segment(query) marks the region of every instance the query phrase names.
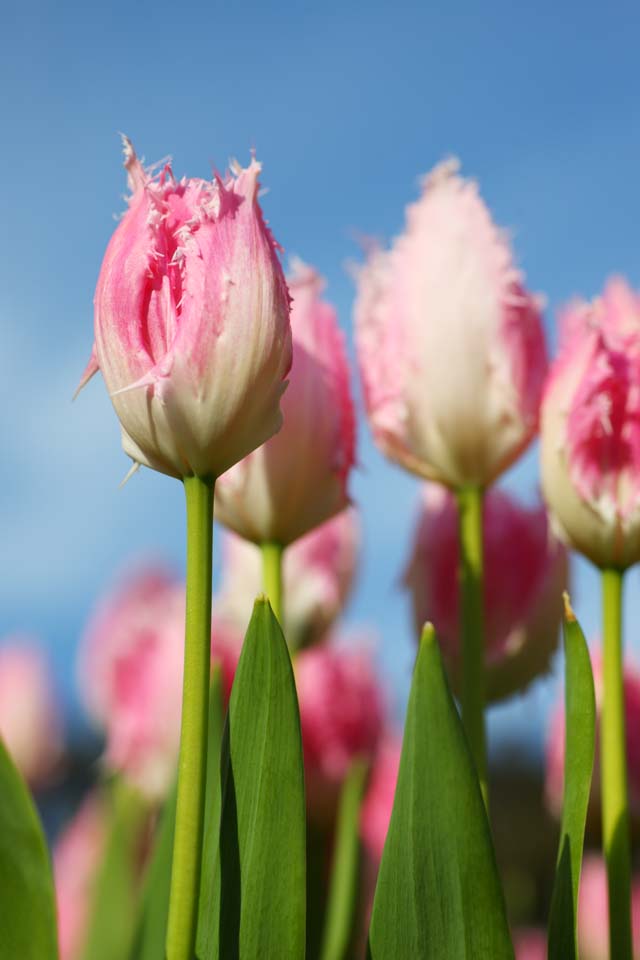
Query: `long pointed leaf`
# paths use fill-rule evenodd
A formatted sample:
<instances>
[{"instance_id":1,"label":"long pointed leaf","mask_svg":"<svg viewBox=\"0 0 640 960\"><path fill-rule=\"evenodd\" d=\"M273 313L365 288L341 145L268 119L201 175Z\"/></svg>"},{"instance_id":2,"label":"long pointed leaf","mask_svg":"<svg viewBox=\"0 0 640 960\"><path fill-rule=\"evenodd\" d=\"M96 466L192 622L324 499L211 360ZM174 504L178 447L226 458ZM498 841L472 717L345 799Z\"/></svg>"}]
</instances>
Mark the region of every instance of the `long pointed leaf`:
<instances>
[{"instance_id":1,"label":"long pointed leaf","mask_svg":"<svg viewBox=\"0 0 640 960\"><path fill-rule=\"evenodd\" d=\"M377 882L368 947L373 960L397 960L402 957L423 960L513 960L513 952L487 818L478 780L460 720L448 686L433 628L428 625L423 631L409 699L395 801Z\"/></svg>"},{"instance_id":2,"label":"long pointed leaf","mask_svg":"<svg viewBox=\"0 0 640 960\"><path fill-rule=\"evenodd\" d=\"M54 960L58 957L54 891L50 861L41 825L28 790L0 740L0 957L28 960Z\"/></svg>"},{"instance_id":3,"label":"long pointed leaf","mask_svg":"<svg viewBox=\"0 0 640 960\"><path fill-rule=\"evenodd\" d=\"M591 664L586 641L565 594L564 639L565 648L565 756L563 809L557 865L550 914L548 941L548 960L574 960L577 956L576 929L577 902L584 836L593 767L595 743L595 698Z\"/></svg>"}]
</instances>

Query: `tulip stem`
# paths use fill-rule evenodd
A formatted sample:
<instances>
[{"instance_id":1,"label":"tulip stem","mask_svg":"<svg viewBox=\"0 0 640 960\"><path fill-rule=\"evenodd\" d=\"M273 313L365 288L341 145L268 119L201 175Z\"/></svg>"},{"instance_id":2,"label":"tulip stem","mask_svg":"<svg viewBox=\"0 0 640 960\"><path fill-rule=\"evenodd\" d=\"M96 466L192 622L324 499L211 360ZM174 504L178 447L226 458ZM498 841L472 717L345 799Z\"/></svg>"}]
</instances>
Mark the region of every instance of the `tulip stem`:
<instances>
[{"instance_id":1,"label":"tulip stem","mask_svg":"<svg viewBox=\"0 0 640 960\"><path fill-rule=\"evenodd\" d=\"M484 611L483 588L483 490L477 486L461 487L457 492L459 524L460 558L459 577L461 602L462 680L462 717L469 744L475 763L485 804L488 808L487 764L484 717L485 685L484 676Z\"/></svg>"},{"instance_id":2,"label":"tulip stem","mask_svg":"<svg viewBox=\"0 0 640 960\"><path fill-rule=\"evenodd\" d=\"M274 614L282 627L283 588L282 575L283 546L279 543L268 541L262 543L261 547L263 567L263 588L270 602Z\"/></svg>"},{"instance_id":3,"label":"tulip stem","mask_svg":"<svg viewBox=\"0 0 640 960\"><path fill-rule=\"evenodd\" d=\"M175 827L166 949L167 960L193 960L195 952L204 825L211 642L212 544L214 479L194 477L184 477L187 517L187 562L185 643L182 718Z\"/></svg>"},{"instance_id":4,"label":"tulip stem","mask_svg":"<svg viewBox=\"0 0 640 960\"><path fill-rule=\"evenodd\" d=\"M626 750L622 636L622 596L623 574L617 569L602 569L603 630L603 696L600 737L602 758L601 775L603 847L607 866L609 913L610 956L620 960L632 960L632 943L630 902L631 880L630 849L630 829L627 790Z\"/></svg>"}]
</instances>

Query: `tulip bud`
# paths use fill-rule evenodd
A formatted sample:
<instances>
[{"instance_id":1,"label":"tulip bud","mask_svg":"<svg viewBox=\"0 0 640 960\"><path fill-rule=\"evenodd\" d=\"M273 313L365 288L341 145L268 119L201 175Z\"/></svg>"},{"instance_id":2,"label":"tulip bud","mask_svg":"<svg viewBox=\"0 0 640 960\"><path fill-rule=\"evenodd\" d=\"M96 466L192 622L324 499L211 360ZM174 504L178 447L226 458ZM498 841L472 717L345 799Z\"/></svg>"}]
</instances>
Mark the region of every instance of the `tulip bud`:
<instances>
[{"instance_id":1,"label":"tulip bud","mask_svg":"<svg viewBox=\"0 0 640 960\"><path fill-rule=\"evenodd\" d=\"M284 594L285 598L284 627L288 642L294 650L314 643L322 638L343 610L353 584L359 543L359 524L355 509L347 508L293 543L284 553L283 562ZM244 632L249 621L255 596L262 591L262 563L259 549L253 544L230 532L224 538L223 582L217 606L221 616L240 626Z\"/></svg>"},{"instance_id":2,"label":"tulip bud","mask_svg":"<svg viewBox=\"0 0 640 960\"><path fill-rule=\"evenodd\" d=\"M359 275L355 311L356 339L366 407L375 440L384 454L410 471L452 487L488 485L522 453L537 431L540 397L547 364L545 343L538 302L524 290L522 275L515 269L505 234L494 225L474 183L457 177L457 163L450 161L439 166L425 179L422 198L407 209L407 227L388 253L375 249Z\"/></svg>"},{"instance_id":3,"label":"tulip bud","mask_svg":"<svg viewBox=\"0 0 640 960\"><path fill-rule=\"evenodd\" d=\"M567 307L561 317L561 347L545 388L541 424L541 463L543 492L552 512L555 527L566 542L599 566L623 569L640 560L640 344L640 299L621 278L609 281L602 296L590 304L576 302Z\"/></svg>"},{"instance_id":4,"label":"tulip bud","mask_svg":"<svg viewBox=\"0 0 640 960\"><path fill-rule=\"evenodd\" d=\"M367 851L375 863L380 862L387 834L394 802L401 752L401 740L389 738L382 743L371 772L367 792L362 806L360 827L363 842Z\"/></svg>"},{"instance_id":5,"label":"tulip bud","mask_svg":"<svg viewBox=\"0 0 640 960\"><path fill-rule=\"evenodd\" d=\"M312 816L318 820L328 819L335 810L341 784L348 772L352 762L358 758L373 756L382 733L384 714L382 693L369 658L363 650L340 648L330 644L305 650L298 657L295 664L296 683L299 701L308 803Z\"/></svg>"},{"instance_id":6,"label":"tulip bud","mask_svg":"<svg viewBox=\"0 0 640 960\"><path fill-rule=\"evenodd\" d=\"M551 658L557 646L562 610L561 594L567 583L567 552L549 534L546 512L543 507L525 509L504 492L490 488L484 497L484 582L486 694L489 700L499 700L525 688L535 677L549 670ZM423 624L428 621L434 624L454 688L459 686L461 670L458 516L454 497L442 487L430 484L425 487L415 540L404 580L411 593L416 634L420 634Z\"/></svg>"},{"instance_id":7,"label":"tulip bud","mask_svg":"<svg viewBox=\"0 0 640 960\"><path fill-rule=\"evenodd\" d=\"M57 840L53 854L53 863L56 898L60 960L79 960L86 935L97 872L103 854L107 831L107 819L104 803L98 794L90 794Z\"/></svg>"},{"instance_id":8,"label":"tulip bud","mask_svg":"<svg viewBox=\"0 0 640 960\"><path fill-rule=\"evenodd\" d=\"M260 166L254 159L246 170L236 165L226 178L175 180L169 164L155 177L143 169L129 141L125 139L125 164L132 193L128 209L112 237L102 265L95 296L95 346L81 386L100 368L122 427L123 450L135 461L175 477L192 475L217 477L277 431L281 423L279 404L291 358L288 293L272 235L265 225L257 198Z\"/></svg>"},{"instance_id":9,"label":"tulip bud","mask_svg":"<svg viewBox=\"0 0 640 960\"><path fill-rule=\"evenodd\" d=\"M606 868L604 860L599 856L591 854L584 857L580 881L578 903L578 943L580 960L609 960L609 917ZM633 960L640 960L640 877L632 879L631 902L631 913L633 932Z\"/></svg>"},{"instance_id":10,"label":"tulip bud","mask_svg":"<svg viewBox=\"0 0 640 960\"><path fill-rule=\"evenodd\" d=\"M0 647L0 734L16 765L29 785L34 788L43 786L51 776L62 754L62 722L46 657L34 644L20 637L12 637Z\"/></svg>"},{"instance_id":11,"label":"tulip bud","mask_svg":"<svg viewBox=\"0 0 640 960\"><path fill-rule=\"evenodd\" d=\"M637 734L640 729L640 670L628 661L624 666L623 683L624 691L628 792L630 814L640 821L640 739ZM560 817L562 812L565 752L565 717L562 699L551 717L547 741L546 772L546 797L548 806L555 816ZM591 799L597 809L601 803L601 783L598 736L603 696L603 667L601 654L597 652L591 654L595 690L597 715L596 728L596 753L592 780Z\"/></svg>"},{"instance_id":12,"label":"tulip bud","mask_svg":"<svg viewBox=\"0 0 640 960\"><path fill-rule=\"evenodd\" d=\"M545 931L533 928L521 929L514 931L513 940L516 960L547 960L547 935Z\"/></svg>"},{"instance_id":13,"label":"tulip bud","mask_svg":"<svg viewBox=\"0 0 640 960\"><path fill-rule=\"evenodd\" d=\"M223 524L254 543L273 542L286 546L343 509L348 505L347 481L354 462L355 432L354 412L344 340L333 307L321 299L323 281L313 269L298 262L290 282L292 298L291 321L293 341L293 359L288 390L283 399L284 426L278 434L227 472L216 485L216 516Z\"/></svg>"}]
</instances>

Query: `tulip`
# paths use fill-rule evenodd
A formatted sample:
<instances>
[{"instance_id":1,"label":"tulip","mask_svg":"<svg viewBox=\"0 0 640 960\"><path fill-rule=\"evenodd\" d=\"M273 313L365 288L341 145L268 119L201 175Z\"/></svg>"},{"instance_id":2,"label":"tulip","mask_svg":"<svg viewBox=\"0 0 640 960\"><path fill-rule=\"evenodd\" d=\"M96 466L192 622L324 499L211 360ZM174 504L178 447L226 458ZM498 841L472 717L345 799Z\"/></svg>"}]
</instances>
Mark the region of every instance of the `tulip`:
<instances>
[{"instance_id":1,"label":"tulip","mask_svg":"<svg viewBox=\"0 0 640 960\"><path fill-rule=\"evenodd\" d=\"M380 748L372 770L368 787L361 813L361 834L366 850L375 863L380 863L391 817L399 768L401 751L401 739L387 738Z\"/></svg>"},{"instance_id":2,"label":"tulip","mask_svg":"<svg viewBox=\"0 0 640 960\"><path fill-rule=\"evenodd\" d=\"M62 722L59 707L55 696L48 662L43 652L29 640L15 636L6 639L0 647L0 733L17 767L31 787L38 788L46 784L55 770L62 753Z\"/></svg>"},{"instance_id":3,"label":"tulip","mask_svg":"<svg viewBox=\"0 0 640 960\"><path fill-rule=\"evenodd\" d=\"M279 404L291 358L288 295L274 240L263 219L257 197L260 166L254 159L246 170L236 166L227 178L176 180L168 165L155 177L143 169L129 141L125 138L125 162L131 194L129 207L111 239L100 271L95 298L95 346L81 386L100 368L121 424L123 448L136 464L143 464L172 476L218 476L277 431L281 423Z\"/></svg>"},{"instance_id":4,"label":"tulip","mask_svg":"<svg viewBox=\"0 0 640 960\"><path fill-rule=\"evenodd\" d=\"M289 282L292 297L291 322L293 342L293 358L289 387L283 401L284 426L278 434L227 472L216 485L216 516L223 524L256 544L271 542L286 546L345 508L349 502L347 487L350 470L354 462L354 410L349 381L349 371L343 334L339 329L334 308L320 297L325 283L315 270L297 261Z\"/></svg>"},{"instance_id":5,"label":"tulip","mask_svg":"<svg viewBox=\"0 0 640 960\"><path fill-rule=\"evenodd\" d=\"M605 862L599 857L592 854L584 857L580 883L578 905L578 945L581 960L610 960L608 929L607 877ZM631 908L633 935L633 960L640 960L640 879L635 877L632 887L632 904Z\"/></svg>"},{"instance_id":6,"label":"tulip","mask_svg":"<svg viewBox=\"0 0 640 960\"><path fill-rule=\"evenodd\" d=\"M640 670L628 660L624 666L624 686L626 749L630 810L635 819L640 820L640 738L637 734L640 730ZM552 813L559 818L562 811L565 755L565 714L562 700L551 715L546 751L546 784L545 789L547 804ZM603 704L603 664L601 652L592 653L592 664L595 689L597 718L599 727ZM600 774L600 747L597 742L591 797L597 809L601 807Z\"/></svg>"},{"instance_id":7,"label":"tulip","mask_svg":"<svg viewBox=\"0 0 640 960\"><path fill-rule=\"evenodd\" d=\"M337 647L335 643L304 650L296 660L295 671L298 696L309 809L315 819L322 820L333 814L342 782L356 759L373 757L382 734L384 715L382 692L369 658L364 651Z\"/></svg>"},{"instance_id":8,"label":"tulip","mask_svg":"<svg viewBox=\"0 0 640 960\"><path fill-rule=\"evenodd\" d=\"M387 252L374 250L358 278L358 294L355 307L356 339L366 407L375 440L386 455L410 471L453 488L488 485L520 455L536 434L540 399L547 364L545 343L538 302L524 290L521 274L515 269L505 234L494 225L474 183L457 176L457 162L449 161L437 167L425 180L421 199L408 208L406 230Z\"/></svg>"},{"instance_id":9,"label":"tulip","mask_svg":"<svg viewBox=\"0 0 640 960\"><path fill-rule=\"evenodd\" d=\"M79 960L86 936L93 896L95 880L107 838L107 818L103 800L98 794L90 794L57 840L53 854L54 879L56 896L60 960Z\"/></svg>"},{"instance_id":10,"label":"tulip","mask_svg":"<svg viewBox=\"0 0 640 960\"><path fill-rule=\"evenodd\" d=\"M349 507L293 543L283 555L283 586L287 601L284 616L285 634L294 650L312 644L323 638L344 608L353 584L359 543L359 525L356 510ZM245 630L251 614L253 599L261 590L261 561L259 549L253 544L228 531L223 544L223 581L217 605L221 615Z\"/></svg>"},{"instance_id":11,"label":"tulip","mask_svg":"<svg viewBox=\"0 0 640 960\"><path fill-rule=\"evenodd\" d=\"M525 928L514 931L513 937L516 960L547 960L547 936L544 930L532 928Z\"/></svg>"},{"instance_id":12,"label":"tulip","mask_svg":"<svg viewBox=\"0 0 640 960\"><path fill-rule=\"evenodd\" d=\"M549 670L551 659L557 645L562 609L561 594L567 583L567 558L565 549L550 536L544 507L524 508L505 492L491 488L484 498L484 587L486 692L489 700L505 698L524 688L536 677ZM454 688L459 690L461 670L460 615L458 569L460 552L455 498L439 485L427 484L424 488L414 542L404 579L411 594L416 635L420 635L424 623L430 620L434 624Z\"/></svg>"},{"instance_id":13,"label":"tulip","mask_svg":"<svg viewBox=\"0 0 640 960\"><path fill-rule=\"evenodd\" d=\"M604 689L601 721L603 816L603 841L609 877L611 953L622 960L631 958L629 813L627 800L622 661L622 595L624 570L640 559L640 299L621 278L609 281L602 296L590 303L573 302L561 315L561 348L545 387L541 423L541 458L543 491L560 535L601 569L603 615Z\"/></svg>"}]
</instances>

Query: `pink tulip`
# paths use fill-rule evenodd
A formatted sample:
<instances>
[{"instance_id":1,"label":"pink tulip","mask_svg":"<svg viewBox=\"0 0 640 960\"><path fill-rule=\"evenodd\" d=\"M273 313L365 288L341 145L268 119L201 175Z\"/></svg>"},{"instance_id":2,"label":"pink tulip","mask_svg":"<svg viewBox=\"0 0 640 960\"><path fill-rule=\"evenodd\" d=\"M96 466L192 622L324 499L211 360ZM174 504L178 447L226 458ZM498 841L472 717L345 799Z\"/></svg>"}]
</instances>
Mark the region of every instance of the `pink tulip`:
<instances>
[{"instance_id":1,"label":"pink tulip","mask_svg":"<svg viewBox=\"0 0 640 960\"><path fill-rule=\"evenodd\" d=\"M183 665L185 599L185 585L158 568L144 570L132 575L101 602L86 631L81 663L81 689L90 712L106 731L105 763L110 768L121 772L152 799L159 799L165 794L175 777L180 735ZM241 641L236 629L214 618L214 656L222 660L224 686L229 691Z\"/></svg>"},{"instance_id":2,"label":"pink tulip","mask_svg":"<svg viewBox=\"0 0 640 960\"><path fill-rule=\"evenodd\" d=\"M370 776L368 788L361 812L361 833L364 845L375 864L380 862L387 834L393 806L400 762L401 746L400 739L387 739L381 746Z\"/></svg>"},{"instance_id":3,"label":"pink tulip","mask_svg":"<svg viewBox=\"0 0 640 960\"><path fill-rule=\"evenodd\" d=\"M640 296L634 293L622 278L608 281L602 296L589 303L574 302L562 314L561 348L546 385L542 409L541 438L542 486L559 532L568 543L599 566L626 567L640 560L640 347Z\"/></svg>"},{"instance_id":4,"label":"pink tulip","mask_svg":"<svg viewBox=\"0 0 640 960\"><path fill-rule=\"evenodd\" d=\"M102 799L96 794L90 794L72 820L66 827L55 845L53 861L57 907L60 960L77 960L81 955L92 905L94 883L106 840L106 818Z\"/></svg>"},{"instance_id":5,"label":"pink tulip","mask_svg":"<svg viewBox=\"0 0 640 960\"><path fill-rule=\"evenodd\" d=\"M123 448L134 461L173 476L218 476L273 434L281 424L279 404L291 358L288 293L273 238L264 221L257 197L260 166L254 159L246 170L236 165L226 178L176 180L168 164L155 176L143 169L129 141L125 139L125 162L131 194L128 210L111 238L102 266L95 296L95 346L81 386L100 368L121 423Z\"/></svg>"},{"instance_id":6,"label":"pink tulip","mask_svg":"<svg viewBox=\"0 0 640 960\"><path fill-rule=\"evenodd\" d=\"M332 812L338 797L339 788L354 760L360 757L372 758L382 734L384 709L381 689L370 660L364 650L342 648L331 644L304 650L296 659L295 670L300 712L307 790L307 800L313 816L323 818Z\"/></svg>"},{"instance_id":7,"label":"pink tulip","mask_svg":"<svg viewBox=\"0 0 640 960\"><path fill-rule=\"evenodd\" d=\"M522 275L515 269L506 236L493 223L474 182L458 177L456 161L442 163L425 179L422 198L408 208L406 229L388 252L374 250L359 276L355 316L358 355L367 411L375 439L384 454L412 472L451 487L489 484L523 452L537 431L540 396L548 362L538 301L524 290Z\"/></svg>"},{"instance_id":8,"label":"pink tulip","mask_svg":"<svg viewBox=\"0 0 640 960\"><path fill-rule=\"evenodd\" d=\"M640 670L628 661L624 666L624 689L628 786L630 809L633 816L640 820L640 738L637 734L640 730ZM563 702L560 700L551 718L547 743L546 795L549 808L557 816L561 816L563 793L565 746L565 722ZM596 728L597 739L600 726L603 692L603 674L602 659L599 652L591 653L595 689L597 717ZM599 746L596 739L596 756L592 782L592 799L599 807L600 797Z\"/></svg>"},{"instance_id":9,"label":"pink tulip","mask_svg":"<svg viewBox=\"0 0 640 960\"><path fill-rule=\"evenodd\" d=\"M322 638L343 610L353 584L359 543L359 524L355 509L349 507L293 543L284 553L283 566L285 608L284 612L285 632L292 649L308 645ZM232 533L227 533L224 540L223 582L218 602L220 612L245 630L250 618L254 599L262 590L262 569L260 551L256 546Z\"/></svg>"},{"instance_id":10,"label":"pink tulip","mask_svg":"<svg viewBox=\"0 0 640 960\"><path fill-rule=\"evenodd\" d=\"M545 931L534 928L515 930L513 937L516 960L547 960L547 936Z\"/></svg>"},{"instance_id":11,"label":"pink tulip","mask_svg":"<svg viewBox=\"0 0 640 960\"><path fill-rule=\"evenodd\" d=\"M17 767L30 785L35 788L43 786L54 772L62 753L62 720L54 692L49 666L45 654L31 641L18 636L6 638L0 649L0 734Z\"/></svg>"},{"instance_id":12,"label":"pink tulip","mask_svg":"<svg viewBox=\"0 0 640 960\"><path fill-rule=\"evenodd\" d=\"M606 869L604 860L598 855L585 855L581 874L578 905L578 941L580 960L610 960L609 945L608 901ZM633 934L633 960L640 960L640 877L632 880L631 907Z\"/></svg>"},{"instance_id":13,"label":"pink tulip","mask_svg":"<svg viewBox=\"0 0 640 960\"><path fill-rule=\"evenodd\" d=\"M557 646L562 609L561 595L567 580L567 552L550 537L545 509L541 507L526 509L499 489L489 489L484 500L484 568L486 688L489 699L500 699L526 687L535 677L549 669L551 658ZM405 578L412 595L415 628L418 636L426 620L434 624L454 685L458 684L460 667L460 609L458 576L459 546L457 507L453 496L440 486L426 485L415 539Z\"/></svg>"},{"instance_id":14,"label":"pink tulip","mask_svg":"<svg viewBox=\"0 0 640 960\"><path fill-rule=\"evenodd\" d=\"M271 541L286 546L342 510L349 502L347 487L350 470L354 462L355 435L354 412L344 338L338 327L335 309L321 298L324 282L313 269L298 263L290 281L292 298L291 322L293 341L293 360L289 387L283 401L284 426L278 434L227 472L216 485L216 516L225 525L256 544Z\"/></svg>"}]
</instances>

